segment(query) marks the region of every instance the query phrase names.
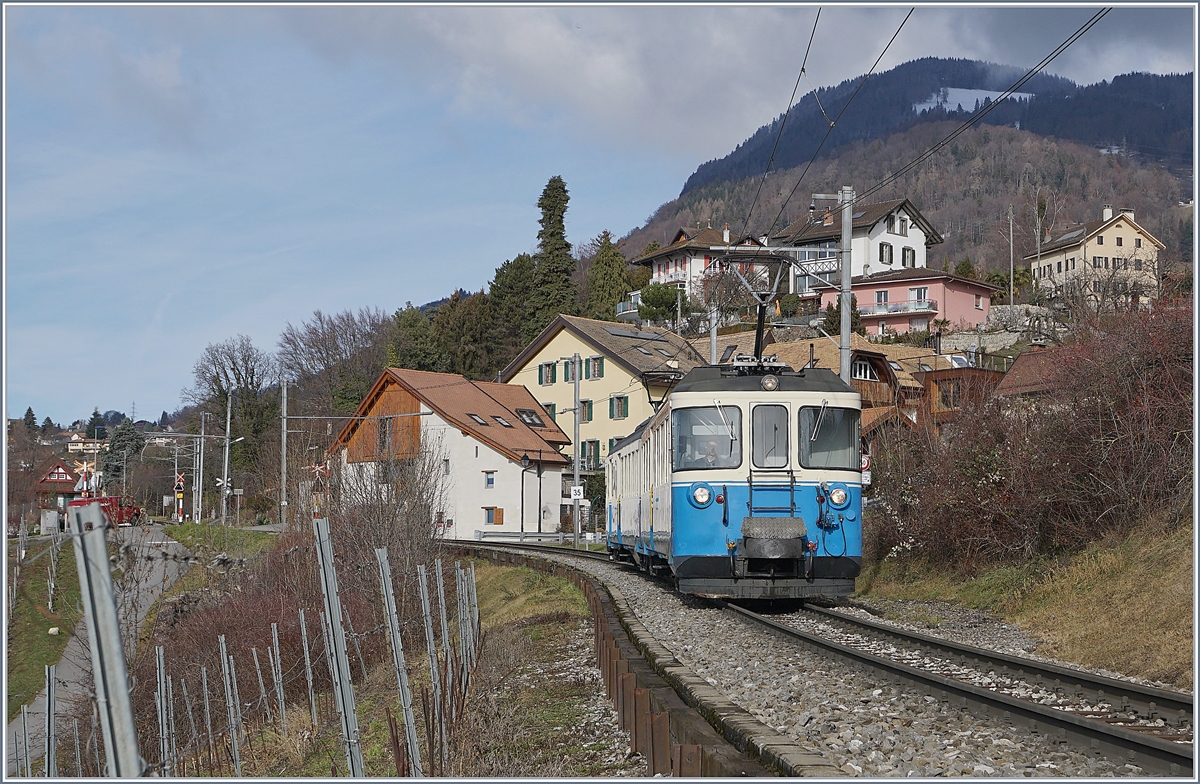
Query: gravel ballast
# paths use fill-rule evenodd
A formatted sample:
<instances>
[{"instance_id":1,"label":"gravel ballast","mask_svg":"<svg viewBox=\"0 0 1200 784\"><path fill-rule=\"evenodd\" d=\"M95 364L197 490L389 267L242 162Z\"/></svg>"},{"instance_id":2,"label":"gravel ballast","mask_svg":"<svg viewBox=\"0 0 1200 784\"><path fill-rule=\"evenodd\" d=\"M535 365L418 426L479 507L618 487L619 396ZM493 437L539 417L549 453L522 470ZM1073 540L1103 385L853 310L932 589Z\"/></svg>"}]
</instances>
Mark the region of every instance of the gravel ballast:
<instances>
[{"instance_id":1,"label":"gravel ballast","mask_svg":"<svg viewBox=\"0 0 1200 784\"><path fill-rule=\"evenodd\" d=\"M620 566L562 556L546 556L575 565L619 589L639 621L680 661L742 708L807 751L821 755L846 775L883 776L1104 776L1141 774L1141 768L1092 757L1000 721L984 721L911 688L897 687L839 661L809 651L704 602L669 591L666 587ZM980 634L985 618L972 617L973 645L1003 644L1002 651L1027 654L1031 640L1020 633L996 629Z\"/></svg>"}]
</instances>

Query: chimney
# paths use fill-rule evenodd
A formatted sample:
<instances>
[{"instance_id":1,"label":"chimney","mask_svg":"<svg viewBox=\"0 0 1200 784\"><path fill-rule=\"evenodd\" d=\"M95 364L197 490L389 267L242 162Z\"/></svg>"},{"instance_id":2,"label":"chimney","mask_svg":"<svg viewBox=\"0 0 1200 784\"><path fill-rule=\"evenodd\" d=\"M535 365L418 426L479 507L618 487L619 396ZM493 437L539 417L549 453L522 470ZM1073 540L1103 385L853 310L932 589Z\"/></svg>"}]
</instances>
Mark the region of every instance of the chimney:
<instances>
[{"instance_id":1,"label":"chimney","mask_svg":"<svg viewBox=\"0 0 1200 784\"><path fill-rule=\"evenodd\" d=\"M725 222L723 230L723 240L727 245L730 241L730 237L729 224Z\"/></svg>"},{"instance_id":2,"label":"chimney","mask_svg":"<svg viewBox=\"0 0 1200 784\"><path fill-rule=\"evenodd\" d=\"M1107 204L1103 206L1102 219L1106 221L1110 220L1113 216L1113 209L1112 205Z\"/></svg>"},{"instance_id":3,"label":"chimney","mask_svg":"<svg viewBox=\"0 0 1200 784\"><path fill-rule=\"evenodd\" d=\"M1125 216L1131 221L1135 221L1135 215L1134 210L1127 208L1120 208L1119 213Z\"/></svg>"}]
</instances>

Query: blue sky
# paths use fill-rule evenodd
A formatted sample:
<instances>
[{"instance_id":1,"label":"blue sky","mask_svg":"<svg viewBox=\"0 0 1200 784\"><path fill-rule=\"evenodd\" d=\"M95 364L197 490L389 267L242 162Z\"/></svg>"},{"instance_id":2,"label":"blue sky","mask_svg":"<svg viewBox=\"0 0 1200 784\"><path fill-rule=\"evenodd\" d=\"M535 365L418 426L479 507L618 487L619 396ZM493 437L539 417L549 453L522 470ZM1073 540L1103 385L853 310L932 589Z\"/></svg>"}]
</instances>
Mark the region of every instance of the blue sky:
<instances>
[{"instance_id":1,"label":"blue sky","mask_svg":"<svg viewBox=\"0 0 1200 784\"><path fill-rule=\"evenodd\" d=\"M65 425L99 407L150 417L176 409L203 347L243 333L270 351L287 322L298 325L314 313L373 307L387 310L485 286L497 264L536 247L538 197L550 176L562 175L571 194L567 238L580 245L606 229L622 236L675 196L697 164L723 155L786 107L817 9L803 6L510 7L396 6L277 7L5 6L5 410L17 418L28 407ZM1074 31L1095 8L918 7L879 69L924 56L972 57L1028 68ZM1046 70L1086 84L1131 71L1183 72L1195 69L1194 20L1191 8L1118 8ZM801 93L866 73L908 7L827 7L822 14Z\"/></svg>"}]
</instances>

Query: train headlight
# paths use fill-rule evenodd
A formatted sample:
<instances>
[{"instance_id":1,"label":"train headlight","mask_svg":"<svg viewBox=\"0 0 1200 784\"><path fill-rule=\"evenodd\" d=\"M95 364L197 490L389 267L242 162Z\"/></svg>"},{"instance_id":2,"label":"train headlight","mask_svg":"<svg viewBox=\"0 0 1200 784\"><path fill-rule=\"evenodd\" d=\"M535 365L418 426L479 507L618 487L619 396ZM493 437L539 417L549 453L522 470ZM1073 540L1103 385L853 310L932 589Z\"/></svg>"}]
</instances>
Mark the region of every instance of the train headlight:
<instances>
[{"instance_id":1,"label":"train headlight","mask_svg":"<svg viewBox=\"0 0 1200 784\"><path fill-rule=\"evenodd\" d=\"M848 500L848 495L845 489L838 487L830 491L829 498L831 505L835 507L844 507Z\"/></svg>"},{"instance_id":2,"label":"train headlight","mask_svg":"<svg viewBox=\"0 0 1200 784\"><path fill-rule=\"evenodd\" d=\"M769 392L777 389L779 385L779 378L773 375L766 375L762 377L760 384L762 389Z\"/></svg>"},{"instance_id":3,"label":"train headlight","mask_svg":"<svg viewBox=\"0 0 1200 784\"><path fill-rule=\"evenodd\" d=\"M693 489L692 496L697 505L702 506L708 505L712 496L711 492L707 486L698 486Z\"/></svg>"}]
</instances>

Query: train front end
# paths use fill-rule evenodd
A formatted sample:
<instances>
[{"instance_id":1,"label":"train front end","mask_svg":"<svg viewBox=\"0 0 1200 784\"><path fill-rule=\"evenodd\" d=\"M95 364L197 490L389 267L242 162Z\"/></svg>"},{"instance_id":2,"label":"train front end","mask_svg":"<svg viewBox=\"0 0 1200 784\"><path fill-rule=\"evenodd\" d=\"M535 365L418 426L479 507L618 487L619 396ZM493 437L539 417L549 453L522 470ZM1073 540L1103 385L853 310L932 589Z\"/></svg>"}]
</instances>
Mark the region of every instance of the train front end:
<instances>
[{"instance_id":1,"label":"train front end","mask_svg":"<svg viewBox=\"0 0 1200 784\"><path fill-rule=\"evenodd\" d=\"M862 564L860 396L834 373L823 369L791 370L779 364L757 363L696 368L678 384L670 397L670 428L671 532L668 560L681 592L709 597L748 599L838 598L851 594Z\"/></svg>"}]
</instances>

